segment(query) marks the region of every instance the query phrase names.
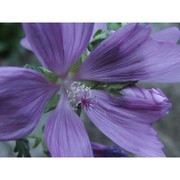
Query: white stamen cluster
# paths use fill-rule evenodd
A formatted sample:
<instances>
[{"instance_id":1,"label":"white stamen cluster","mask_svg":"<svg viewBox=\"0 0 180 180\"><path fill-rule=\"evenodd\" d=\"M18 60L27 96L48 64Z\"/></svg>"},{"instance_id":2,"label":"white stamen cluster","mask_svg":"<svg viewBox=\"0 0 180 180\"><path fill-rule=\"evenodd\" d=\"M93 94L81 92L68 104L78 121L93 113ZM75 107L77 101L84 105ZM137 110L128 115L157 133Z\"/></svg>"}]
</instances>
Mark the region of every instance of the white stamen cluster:
<instances>
[{"instance_id":1,"label":"white stamen cluster","mask_svg":"<svg viewBox=\"0 0 180 180\"><path fill-rule=\"evenodd\" d=\"M69 102L70 102L75 110L77 110L77 109L80 105L86 108L87 108L92 105L91 104L90 102L92 98L92 97L91 93L90 88L85 85L75 81L76 82L73 82L67 90Z\"/></svg>"}]
</instances>

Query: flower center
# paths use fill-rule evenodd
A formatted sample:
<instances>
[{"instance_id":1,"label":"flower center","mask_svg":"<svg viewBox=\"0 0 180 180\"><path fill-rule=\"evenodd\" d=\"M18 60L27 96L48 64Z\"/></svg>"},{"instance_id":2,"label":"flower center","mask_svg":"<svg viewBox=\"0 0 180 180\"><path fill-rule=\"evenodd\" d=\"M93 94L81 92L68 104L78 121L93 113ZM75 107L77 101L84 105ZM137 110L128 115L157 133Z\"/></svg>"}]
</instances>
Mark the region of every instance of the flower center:
<instances>
[{"instance_id":1,"label":"flower center","mask_svg":"<svg viewBox=\"0 0 180 180\"><path fill-rule=\"evenodd\" d=\"M86 108L86 110L89 110L90 107L92 107L92 102L94 98L91 93L91 89L85 85L80 83L81 82L75 81L74 82L70 84L69 88L67 89L66 90L68 94L68 97L69 101L73 107L75 111L76 110L78 109L76 108L83 107L81 108Z\"/></svg>"}]
</instances>

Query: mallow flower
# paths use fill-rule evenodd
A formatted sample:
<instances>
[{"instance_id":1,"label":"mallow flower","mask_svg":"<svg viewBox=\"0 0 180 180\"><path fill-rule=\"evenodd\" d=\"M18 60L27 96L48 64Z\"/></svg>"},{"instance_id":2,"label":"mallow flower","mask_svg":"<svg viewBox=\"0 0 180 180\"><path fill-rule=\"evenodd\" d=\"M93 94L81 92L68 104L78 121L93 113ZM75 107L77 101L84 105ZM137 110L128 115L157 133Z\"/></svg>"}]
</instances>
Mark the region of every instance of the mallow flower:
<instances>
[{"instance_id":1,"label":"mallow flower","mask_svg":"<svg viewBox=\"0 0 180 180\"><path fill-rule=\"evenodd\" d=\"M101 90L94 89L82 83L85 81L91 81L111 83L117 83L133 81L160 82L180 82L180 47L176 44L180 34L178 29L174 28L167 29L151 35L151 26L143 24L127 24L111 35L96 47L73 75L69 73L69 69L77 60L85 50L91 38L93 29L93 24L89 23L28 23L23 25L26 36L26 44L35 54L43 66L57 75L61 79L56 83L51 82L40 73L32 70L18 67L0 67L0 140L12 140L24 137L32 132L39 120L47 103L51 97L58 93L61 97L57 106L52 112L45 127L45 139L47 147L53 157L61 156L66 157L89 157L94 156L91 143L82 121L76 112L79 107L83 110L92 122L108 137L121 147L132 153L142 156L164 156L162 143L158 139L157 134L151 125L168 112L171 106L167 98L160 89L146 89L135 86L130 86L119 92L123 95L116 96Z\"/></svg>"}]
</instances>

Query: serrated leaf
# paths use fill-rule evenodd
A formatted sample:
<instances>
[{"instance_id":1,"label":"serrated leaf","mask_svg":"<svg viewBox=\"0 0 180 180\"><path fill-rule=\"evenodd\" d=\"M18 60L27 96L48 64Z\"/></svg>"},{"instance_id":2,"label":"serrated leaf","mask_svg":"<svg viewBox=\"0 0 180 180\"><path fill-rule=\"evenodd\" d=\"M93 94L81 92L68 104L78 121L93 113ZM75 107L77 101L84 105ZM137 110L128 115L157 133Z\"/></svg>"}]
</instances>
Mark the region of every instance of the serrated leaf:
<instances>
[{"instance_id":1,"label":"serrated leaf","mask_svg":"<svg viewBox=\"0 0 180 180\"><path fill-rule=\"evenodd\" d=\"M88 50L91 51L95 49L101 42L109 36L109 33L106 31L100 31L98 30L95 34L93 40L90 42L88 46Z\"/></svg>"},{"instance_id":2,"label":"serrated leaf","mask_svg":"<svg viewBox=\"0 0 180 180\"><path fill-rule=\"evenodd\" d=\"M102 29L98 29L94 34L93 36L93 40L97 35L99 35L103 32Z\"/></svg>"},{"instance_id":3,"label":"serrated leaf","mask_svg":"<svg viewBox=\"0 0 180 180\"><path fill-rule=\"evenodd\" d=\"M107 28L109 31L114 30L112 31L117 31L122 25L122 23L109 23L107 24Z\"/></svg>"},{"instance_id":4,"label":"serrated leaf","mask_svg":"<svg viewBox=\"0 0 180 180\"><path fill-rule=\"evenodd\" d=\"M56 95L52 97L45 108L44 113L46 113L56 108L57 105L59 101L60 97L60 95Z\"/></svg>"},{"instance_id":5,"label":"serrated leaf","mask_svg":"<svg viewBox=\"0 0 180 180\"><path fill-rule=\"evenodd\" d=\"M103 40L107 38L109 35L110 34L106 31L105 31L100 34L96 35L92 41L91 42L91 43L96 44L96 41L98 41L98 42Z\"/></svg>"}]
</instances>

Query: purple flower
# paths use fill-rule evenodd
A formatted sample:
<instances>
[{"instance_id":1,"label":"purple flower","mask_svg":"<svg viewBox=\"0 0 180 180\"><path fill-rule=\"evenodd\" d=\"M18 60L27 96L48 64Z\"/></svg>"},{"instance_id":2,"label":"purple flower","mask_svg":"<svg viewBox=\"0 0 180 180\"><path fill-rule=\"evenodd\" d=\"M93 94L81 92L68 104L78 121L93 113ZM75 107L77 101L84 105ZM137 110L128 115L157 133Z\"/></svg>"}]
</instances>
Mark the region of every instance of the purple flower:
<instances>
[{"instance_id":1,"label":"purple flower","mask_svg":"<svg viewBox=\"0 0 180 180\"><path fill-rule=\"evenodd\" d=\"M48 149L52 156L79 157L88 157L93 156L93 150L88 135L82 122L75 111L80 106L95 125L107 136L124 149L141 156L165 156L162 150L163 146L157 137L157 133L152 129L152 124L169 111L171 105L165 95L158 89L145 89L134 86L125 89L121 92L123 96L115 96L108 94L104 91L91 89L81 82L81 80L92 80L106 82L114 82L137 81L177 82L180 81L179 71L180 61L180 48L176 43L179 38L179 30L175 28L171 28L152 35L151 34L151 26L139 24L129 24L112 34L97 47L89 56L80 67L78 71L73 76L68 72L71 67L85 50L91 37L93 29L93 24L82 23L36 24L24 24L24 28L26 35L25 44L35 53L42 65L52 71L61 78L61 82L54 85L39 73L28 69L12 67L1 67L0 72L0 140L9 140L21 138L31 133L39 120L45 106L49 99L58 92L61 96L60 100L56 108L50 116L45 128L45 138Z\"/></svg>"}]
</instances>

